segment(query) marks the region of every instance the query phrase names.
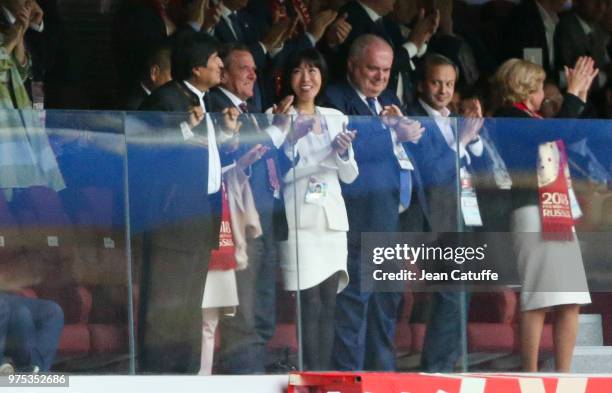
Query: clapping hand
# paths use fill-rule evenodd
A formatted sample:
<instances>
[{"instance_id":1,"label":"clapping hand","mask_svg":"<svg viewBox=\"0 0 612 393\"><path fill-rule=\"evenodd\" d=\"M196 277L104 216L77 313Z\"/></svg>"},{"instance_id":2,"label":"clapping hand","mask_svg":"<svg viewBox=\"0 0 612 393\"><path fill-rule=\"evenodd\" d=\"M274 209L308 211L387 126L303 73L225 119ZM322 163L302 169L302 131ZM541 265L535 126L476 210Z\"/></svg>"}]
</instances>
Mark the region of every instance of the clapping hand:
<instances>
[{"instance_id":1,"label":"clapping hand","mask_svg":"<svg viewBox=\"0 0 612 393\"><path fill-rule=\"evenodd\" d=\"M593 82L599 71L599 70L593 66L595 65L594 61L591 57L583 56L578 58L574 67L572 68L564 67L565 75L567 82L567 92L580 98L583 102L587 101L588 92Z\"/></svg>"},{"instance_id":2,"label":"clapping hand","mask_svg":"<svg viewBox=\"0 0 612 393\"><path fill-rule=\"evenodd\" d=\"M189 125L191 129L192 129L198 126L204 118L204 112L201 106L197 105L198 106L194 106L190 107L188 111L189 115Z\"/></svg>"},{"instance_id":3,"label":"clapping hand","mask_svg":"<svg viewBox=\"0 0 612 393\"><path fill-rule=\"evenodd\" d=\"M403 115L400 108L395 105L384 106L380 114L384 123L390 127L394 127L398 124L400 120Z\"/></svg>"},{"instance_id":4,"label":"clapping hand","mask_svg":"<svg viewBox=\"0 0 612 393\"><path fill-rule=\"evenodd\" d=\"M269 148L260 144L258 144L252 148L246 153L238 159L236 163L238 168L244 169L250 166L256 162L268 152Z\"/></svg>"},{"instance_id":5,"label":"clapping hand","mask_svg":"<svg viewBox=\"0 0 612 393\"><path fill-rule=\"evenodd\" d=\"M290 121L289 113L292 109L292 104L294 100L294 95L288 95L277 104L274 104L272 108L272 113L279 116L274 116L274 125L280 128L282 132L287 132Z\"/></svg>"},{"instance_id":6,"label":"clapping hand","mask_svg":"<svg viewBox=\"0 0 612 393\"><path fill-rule=\"evenodd\" d=\"M330 25L325 34L325 40L327 44L330 48L334 48L337 46L342 44L348 37L352 29L351 25L347 20L348 15L345 13Z\"/></svg>"},{"instance_id":7,"label":"clapping hand","mask_svg":"<svg viewBox=\"0 0 612 393\"><path fill-rule=\"evenodd\" d=\"M466 146L477 138L483 126L484 122L481 105L479 100L474 98L475 99L465 100L462 106L462 114L465 118L464 120L460 138L460 145Z\"/></svg>"},{"instance_id":8,"label":"clapping hand","mask_svg":"<svg viewBox=\"0 0 612 393\"><path fill-rule=\"evenodd\" d=\"M222 111L223 117L223 129L225 133L231 134L235 134L239 133L240 127L241 129L242 123L238 120L241 112L235 107L229 107L231 108L226 108Z\"/></svg>"},{"instance_id":9,"label":"clapping hand","mask_svg":"<svg viewBox=\"0 0 612 393\"><path fill-rule=\"evenodd\" d=\"M308 32L312 35L317 42L321 39L326 30L334 21L338 15L336 11L328 9L320 12L315 15L310 24L308 28Z\"/></svg>"},{"instance_id":10,"label":"clapping hand","mask_svg":"<svg viewBox=\"0 0 612 393\"><path fill-rule=\"evenodd\" d=\"M417 143L420 139L425 131L425 128L421 126L421 122L406 118L401 118L397 123L394 128L397 138L398 142L410 142Z\"/></svg>"},{"instance_id":11,"label":"clapping hand","mask_svg":"<svg viewBox=\"0 0 612 393\"><path fill-rule=\"evenodd\" d=\"M219 1L217 5L209 5L205 10L203 24L203 30L208 31L216 26L220 20L222 15L223 2Z\"/></svg>"},{"instance_id":12,"label":"clapping hand","mask_svg":"<svg viewBox=\"0 0 612 393\"><path fill-rule=\"evenodd\" d=\"M353 131L347 130L347 126L345 122L343 125L343 131L336 136L332 142L332 148L337 154L341 156L345 155L352 142L356 138L357 131Z\"/></svg>"}]
</instances>

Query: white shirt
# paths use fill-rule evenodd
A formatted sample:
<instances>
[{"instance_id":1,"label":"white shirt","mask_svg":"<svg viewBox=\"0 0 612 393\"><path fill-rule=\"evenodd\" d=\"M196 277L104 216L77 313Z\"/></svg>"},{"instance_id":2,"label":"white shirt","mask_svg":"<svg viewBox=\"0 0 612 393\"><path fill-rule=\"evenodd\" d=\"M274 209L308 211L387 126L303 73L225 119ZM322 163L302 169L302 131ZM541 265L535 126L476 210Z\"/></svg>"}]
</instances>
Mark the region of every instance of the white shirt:
<instances>
[{"instance_id":1,"label":"white shirt","mask_svg":"<svg viewBox=\"0 0 612 393\"><path fill-rule=\"evenodd\" d=\"M5 7L2 7L10 25L14 24L16 20L15 16ZM32 23L28 27L38 32L42 32L44 29L44 21L42 21L39 25Z\"/></svg>"},{"instance_id":2,"label":"white shirt","mask_svg":"<svg viewBox=\"0 0 612 393\"><path fill-rule=\"evenodd\" d=\"M152 94L151 90L146 87L142 82L140 85L143 90L146 94L148 96Z\"/></svg>"},{"instance_id":3,"label":"white shirt","mask_svg":"<svg viewBox=\"0 0 612 393\"><path fill-rule=\"evenodd\" d=\"M206 117L207 133L209 157L208 182L208 194L213 194L219 191L221 184L221 168L220 157L217 145L214 126L210 117L206 112L207 112L203 99L206 92L201 91L187 81L183 81L186 87L195 94L198 98L200 105L205 113Z\"/></svg>"},{"instance_id":4,"label":"white shirt","mask_svg":"<svg viewBox=\"0 0 612 393\"><path fill-rule=\"evenodd\" d=\"M554 35L556 27L559 21L559 19L556 13L551 13L546 10L536 0L536 4L544 26L548 50L549 60L549 65L552 69L555 66L554 61Z\"/></svg>"},{"instance_id":5,"label":"white shirt","mask_svg":"<svg viewBox=\"0 0 612 393\"><path fill-rule=\"evenodd\" d=\"M439 111L433 108L421 99L419 97L419 102L427 113L429 117L433 118L442 134L443 137L447 144L453 151L457 152L457 145L456 136L451 124L450 112L447 108L443 108ZM467 146L472 154L478 157L482 155L483 149L483 144L480 138L476 142ZM465 148L465 146L459 145L460 153L459 152L461 158L465 157L468 163L470 163L470 156Z\"/></svg>"}]
</instances>

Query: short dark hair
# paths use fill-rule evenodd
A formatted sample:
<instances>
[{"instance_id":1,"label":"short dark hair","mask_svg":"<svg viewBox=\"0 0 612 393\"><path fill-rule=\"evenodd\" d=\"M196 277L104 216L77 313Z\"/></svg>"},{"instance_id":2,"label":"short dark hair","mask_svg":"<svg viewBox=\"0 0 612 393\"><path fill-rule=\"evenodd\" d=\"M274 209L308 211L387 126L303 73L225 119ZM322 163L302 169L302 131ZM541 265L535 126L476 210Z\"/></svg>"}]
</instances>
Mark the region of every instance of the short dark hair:
<instances>
[{"instance_id":1,"label":"short dark hair","mask_svg":"<svg viewBox=\"0 0 612 393\"><path fill-rule=\"evenodd\" d=\"M234 42L232 43L228 43L221 45L218 54L222 61L223 61L224 67L229 67L231 55L235 52L239 51L250 52L249 47L242 43L238 42Z\"/></svg>"},{"instance_id":2,"label":"short dark hair","mask_svg":"<svg viewBox=\"0 0 612 393\"><path fill-rule=\"evenodd\" d=\"M320 97L324 89L328 79L328 67L326 62L322 55L315 49L310 48L299 51L296 55L291 57L285 64L283 68L281 97L294 94L291 87L291 77L292 71L303 63L319 69L321 76L321 88L318 94L317 98Z\"/></svg>"},{"instance_id":3,"label":"short dark hair","mask_svg":"<svg viewBox=\"0 0 612 393\"><path fill-rule=\"evenodd\" d=\"M176 34L174 42L171 60L172 66L171 72L173 79L180 81L191 78L193 67L202 66L206 67L209 59L213 54L219 50L219 43L215 39L204 33L199 33L187 30Z\"/></svg>"},{"instance_id":4,"label":"short dark hair","mask_svg":"<svg viewBox=\"0 0 612 393\"><path fill-rule=\"evenodd\" d=\"M149 46L144 66L141 71L141 78L148 79L150 73L151 67L157 65L161 69L171 69L171 61L172 47L170 42L166 39L157 42Z\"/></svg>"},{"instance_id":5,"label":"short dark hair","mask_svg":"<svg viewBox=\"0 0 612 393\"><path fill-rule=\"evenodd\" d=\"M437 53L431 53L426 55L421 64L417 69L417 82L424 82L430 69L437 66L447 65L452 67L455 71L456 75L456 80L460 79L459 78L459 68L452 60L445 56Z\"/></svg>"}]
</instances>

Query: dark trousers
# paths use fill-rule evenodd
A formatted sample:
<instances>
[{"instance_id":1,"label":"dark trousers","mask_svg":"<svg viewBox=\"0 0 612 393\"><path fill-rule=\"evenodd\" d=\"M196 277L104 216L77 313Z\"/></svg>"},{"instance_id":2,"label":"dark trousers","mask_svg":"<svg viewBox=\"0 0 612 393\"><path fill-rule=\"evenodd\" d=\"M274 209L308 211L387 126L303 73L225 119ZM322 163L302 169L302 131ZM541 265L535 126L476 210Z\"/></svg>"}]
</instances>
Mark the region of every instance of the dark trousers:
<instances>
[{"instance_id":1,"label":"dark trousers","mask_svg":"<svg viewBox=\"0 0 612 393\"><path fill-rule=\"evenodd\" d=\"M337 370L368 370L391 371L395 370L395 360L394 339L398 308L402 297L402 293L396 292L366 292L361 289L361 263L359 249L349 248L348 268L350 280L349 284L338 296L336 302L336 329L333 353L333 367Z\"/></svg>"},{"instance_id":2,"label":"dark trousers","mask_svg":"<svg viewBox=\"0 0 612 393\"><path fill-rule=\"evenodd\" d=\"M140 311L138 328L139 348L139 373L195 374L199 371L202 334L202 312L201 307L210 253L205 251L191 252L170 249L153 244L145 245L143 273L141 284Z\"/></svg>"},{"instance_id":3,"label":"dark trousers","mask_svg":"<svg viewBox=\"0 0 612 393\"><path fill-rule=\"evenodd\" d=\"M245 270L237 271L236 276L238 291L239 304L236 315L231 318L221 319L219 327L221 338L221 350L217 358L219 372L227 374L261 374L265 372L266 343L273 337L275 327L276 295L276 271L278 260L276 245L272 236L265 235L255 239L249 239L247 244L248 266Z\"/></svg>"},{"instance_id":4,"label":"dark trousers","mask_svg":"<svg viewBox=\"0 0 612 393\"><path fill-rule=\"evenodd\" d=\"M334 321L336 298L336 293L338 288L339 274L336 273L314 287L300 291L302 327L302 343L305 369L310 370L329 371L331 368L331 359L334 339L335 327Z\"/></svg>"}]
</instances>

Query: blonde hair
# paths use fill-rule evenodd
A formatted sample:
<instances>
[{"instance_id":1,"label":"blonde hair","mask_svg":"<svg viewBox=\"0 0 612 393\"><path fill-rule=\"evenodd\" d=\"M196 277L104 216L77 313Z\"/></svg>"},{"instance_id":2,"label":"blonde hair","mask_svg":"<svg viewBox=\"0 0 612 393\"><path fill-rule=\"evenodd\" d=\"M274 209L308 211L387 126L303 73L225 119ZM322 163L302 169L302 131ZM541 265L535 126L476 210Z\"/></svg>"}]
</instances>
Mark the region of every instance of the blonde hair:
<instances>
[{"instance_id":1,"label":"blonde hair","mask_svg":"<svg viewBox=\"0 0 612 393\"><path fill-rule=\"evenodd\" d=\"M514 58L506 61L499 67L492 79L492 90L494 94L494 99L497 105L501 106L510 104L527 100L530 94L538 90L539 86L543 83L546 77L546 73L542 67L529 61Z\"/></svg>"}]
</instances>

